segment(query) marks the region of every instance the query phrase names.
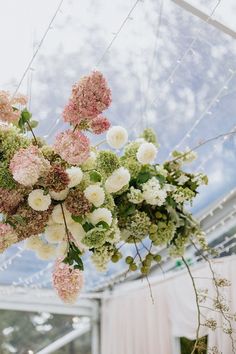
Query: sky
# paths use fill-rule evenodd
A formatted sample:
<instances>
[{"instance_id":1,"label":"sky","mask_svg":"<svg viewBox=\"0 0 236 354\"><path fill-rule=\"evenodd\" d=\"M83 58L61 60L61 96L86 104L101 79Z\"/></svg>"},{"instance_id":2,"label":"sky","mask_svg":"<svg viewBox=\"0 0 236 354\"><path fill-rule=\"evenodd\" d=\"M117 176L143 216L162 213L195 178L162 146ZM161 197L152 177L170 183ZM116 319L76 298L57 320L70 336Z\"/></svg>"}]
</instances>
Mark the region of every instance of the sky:
<instances>
[{"instance_id":1,"label":"sky","mask_svg":"<svg viewBox=\"0 0 236 354\"><path fill-rule=\"evenodd\" d=\"M111 47L103 58L103 53L119 29L135 1L109 0L65 0L48 34L19 91L30 96L30 107L34 116L40 123L37 133L51 143L56 132L63 130L66 126L61 119L61 112L70 94L72 84L95 68L101 70L107 79L113 94L113 102L111 108L106 112L113 125L124 125L128 130L131 138L139 135L144 127L153 127L157 133L161 147L158 156L158 162L163 162L176 145L180 150L197 145L202 141L231 130L236 124L236 74L236 40L185 11L170 0L156 0L140 0ZM13 92L18 84L60 1L52 0L9 0L1 2L0 25L1 64L0 69L0 88ZM236 186L236 156L235 151L236 137L225 140L218 140L199 149L199 159L189 168L193 171L203 170L209 177L209 187L203 187L194 205L194 211L199 212L231 189ZM46 266L44 262L32 262L33 255L29 252L24 252L24 262L18 257L7 267L8 271L0 272L0 281L9 282L39 271ZM234 0L222 0L213 17L235 30L236 5ZM192 0L188 1L209 15L217 1ZM14 248L0 258L0 267L18 249ZM30 270L26 263L32 263Z\"/></svg>"}]
</instances>

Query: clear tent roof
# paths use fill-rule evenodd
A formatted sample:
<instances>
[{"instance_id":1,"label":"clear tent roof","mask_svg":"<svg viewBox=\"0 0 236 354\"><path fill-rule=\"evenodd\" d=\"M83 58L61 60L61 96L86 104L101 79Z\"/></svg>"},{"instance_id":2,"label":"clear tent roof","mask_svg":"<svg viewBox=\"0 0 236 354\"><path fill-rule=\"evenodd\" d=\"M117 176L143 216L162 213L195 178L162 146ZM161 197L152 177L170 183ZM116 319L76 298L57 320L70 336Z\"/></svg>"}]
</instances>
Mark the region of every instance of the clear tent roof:
<instances>
[{"instance_id":1,"label":"clear tent roof","mask_svg":"<svg viewBox=\"0 0 236 354\"><path fill-rule=\"evenodd\" d=\"M79 2L74 0L69 0L64 2L48 34L19 91L30 95L30 108L40 123L37 134L52 142L56 132L63 130L66 126L60 118L63 107L70 93L71 85L83 75L96 68L102 71L106 77L113 92L113 103L107 114L113 124L125 125L131 136L138 135L145 126L153 127L157 132L160 144L159 161L163 161L174 148L184 149L195 146L201 141L236 128L235 110L236 106L236 73L236 39L231 35L224 33L218 24L222 24L230 29L232 34L236 32L235 21L236 5L234 1L204 1L160 0L130 1L108 0ZM27 0L10 0L1 5L0 38L1 48L0 87L5 90L14 91L58 5L57 0L34 2ZM193 170L204 170L209 176L209 186L203 189L194 206L195 213L202 209L219 197L235 187L236 139L231 137L204 146L199 151L199 158L192 166ZM51 265L37 259L32 252L20 250L17 244L0 257L0 283L30 286L46 287L50 285ZM98 274L90 263L86 267L86 284L88 290L99 284L116 271L112 265L106 274ZM206 15L205 20L186 10L186 2ZM111 49L105 50L114 38ZM216 7L212 18L208 17ZM126 18L133 6L133 12ZM125 25L119 30L125 18Z\"/></svg>"}]
</instances>

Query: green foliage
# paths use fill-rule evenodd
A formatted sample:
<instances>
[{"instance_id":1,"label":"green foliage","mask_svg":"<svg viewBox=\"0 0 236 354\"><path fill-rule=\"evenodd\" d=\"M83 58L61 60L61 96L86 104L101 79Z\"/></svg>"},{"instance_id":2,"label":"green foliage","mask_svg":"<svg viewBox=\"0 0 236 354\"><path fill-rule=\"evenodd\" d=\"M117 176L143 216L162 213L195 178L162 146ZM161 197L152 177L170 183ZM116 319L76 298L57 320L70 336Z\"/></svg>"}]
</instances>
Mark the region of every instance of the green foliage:
<instances>
[{"instance_id":1,"label":"green foliage","mask_svg":"<svg viewBox=\"0 0 236 354\"><path fill-rule=\"evenodd\" d=\"M101 182L102 178L101 174L95 170L94 170L89 173L90 179L91 181L96 183L97 182Z\"/></svg>"},{"instance_id":2,"label":"green foliage","mask_svg":"<svg viewBox=\"0 0 236 354\"><path fill-rule=\"evenodd\" d=\"M63 262L69 264L70 266L74 265L73 266L74 269L78 269L82 271L84 270L83 262L80 256L82 253L76 245L72 242L70 242L69 245L69 249L66 257L63 261Z\"/></svg>"}]
</instances>

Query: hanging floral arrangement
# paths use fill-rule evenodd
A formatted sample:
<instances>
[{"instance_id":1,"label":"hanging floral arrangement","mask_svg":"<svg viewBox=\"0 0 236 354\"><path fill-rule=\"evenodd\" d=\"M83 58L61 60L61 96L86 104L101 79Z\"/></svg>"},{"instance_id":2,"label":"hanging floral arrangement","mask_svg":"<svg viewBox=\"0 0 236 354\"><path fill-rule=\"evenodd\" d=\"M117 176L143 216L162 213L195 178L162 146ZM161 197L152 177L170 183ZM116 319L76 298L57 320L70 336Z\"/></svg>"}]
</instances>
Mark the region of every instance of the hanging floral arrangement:
<instances>
[{"instance_id":1,"label":"hanging floral arrangement","mask_svg":"<svg viewBox=\"0 0 236 354\"><path fill-rule=\"evenodd\" d=\"M200 173L188 173L183 170L183 165L192 161L196 157L193 151L180 152L174 151L171 160L161 164L157 163L159 145L153 129L145 129L140 137L133 141L129 141L128 132L123 127L111 125L103 113L111 105L111 92L103 75L96 71L83 78L73 86L71 96L63 111L63 120L71 126L56 136L54 144L50 146L36 136L32 130L38 125L26 107L27 101L23 96L12 97L5 91L0 91L0 211L3 217L0 226L0 253L15 243L25 240L25 247L35 252L38 257L45 260L55 259L55 267L53 273L53 285L61 299L66 302L74 302L82 286L83 254L88 250L92 261L98 270L105 271L109 261L117 262L123 257L121 245L129 244L130 255L126 254L125 261L130 272L140 270L142 274L147 275L152 265L161 262L160 246L166 246L170 257L183 256L190 237L194 237L201 245L205 244L204 236L197 222L185 207L196 197L198 187L203 184L207 184L207 177ZM86 131L97 135L106 133L106 142L110 149L104 150L90 144ZM31 131L33 138L27 138L26 131ZM140 245L142 245L145 252L139 253Z\"/></svg>"}]
</instances>

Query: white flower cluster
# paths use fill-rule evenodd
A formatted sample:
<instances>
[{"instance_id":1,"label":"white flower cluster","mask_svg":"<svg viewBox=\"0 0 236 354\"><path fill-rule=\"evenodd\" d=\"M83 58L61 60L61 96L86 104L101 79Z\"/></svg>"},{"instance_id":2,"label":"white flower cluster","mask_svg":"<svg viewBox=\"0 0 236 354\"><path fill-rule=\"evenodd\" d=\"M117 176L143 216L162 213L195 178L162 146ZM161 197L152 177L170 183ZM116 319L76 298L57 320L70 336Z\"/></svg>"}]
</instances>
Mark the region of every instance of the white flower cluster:
<instances>
[{"instance_id":1,"label":"white flower cluster","mask_svg":"<svg viewBox=\"0 0 236 354\"><path fill-rule=\"evenodd\" d=\"M45 194L44 190L42 189L35 189L29 194L28 199L28 203L31 208L37 211L46 211L49 207L51 203L51 198L49 194Z\"/></svg>"},{"instance_id":2,"label":"white flower cluster","mask_svg":"<svg viewBox=\"0 0 236 354\"><path fill-rule=\"evenodd\" d=\"M155 145L152 143L144 142L146 143L142 143L138 149L137 154L136 156L138 161L142 164L150 164L154 163L157 153L157 149Z\"/></svg>"},{"instance_id":3,"label":"white flower cluster","mask_svg":"<svg viewBox=\"0 0 236 354\"><path fill-rule=\"evenodd\" d=\"M100 222L104 221L107 225L111 226L112 222L112 215L111 211L106 208L100 208L96 209L90 214L88 216L89 221L95 226Z\"/></svg>"},{"instance_id":4,"label":"white flower cluster","mask_svg":"<svg viewBox=\"0 0 236 354\"><path fill-rule=\"evenodd\" d=\"M142 187L143 191L143 197L147 203L151 205L155 205L162 206L164 203L166 199L167 195L167 191L164 189L162 189L160 184L158 180L154 177L152 177L152 178L145 183L144 183Z\"/></svg>"},{"instance_id":5,"label":"white flower cluster","mask_svg":"<svg viewBox=\"0 0 236 354\"><path fill-rule=\"evenodd\" d=\"M100 207L104 202L105 198L105 193L103 188L98 185L94 184L96 185L91 185L87 187L84 191L84 194L87 199L96 207Z\"/></svg>"},{"instance_id":6,"label":"white flower cluster","mask_svg":"<svg viewBox=\"0 0 236 354\"><path fill-rule=\"evenodd\" d=\"M144 199L142 191L138 189L136 189L132 186L130 189L129 193L127 195L128 199L131 203L136 204L142 203Z\"/></svg>"},{"instance_id":7,"label":"white flower cluster","mask_svg":"<svg viewBox=\"0 0 236 354\"><path fill-rule=\"evenodd\" d=\"M106 135L106 138L108 145L115 149L120 149L127 143L128 139L128 134L125 128L124 128L120 126L112 126L108 131Z\"/></svg>"},{"instance_id":8,"label":"white flower cluster","mask_svg":"<svg viewBox=\"0 0 236 354\"><path fill-rule=\"evenodd\" d=\"M125 168L124 167L120 167L111 174L112 175L108 177L105 183L105 187L108 193L115 193L119 191L125 186L129 183L130 179L130 175L129 171Z\"/></svg>"}]
</instances>

